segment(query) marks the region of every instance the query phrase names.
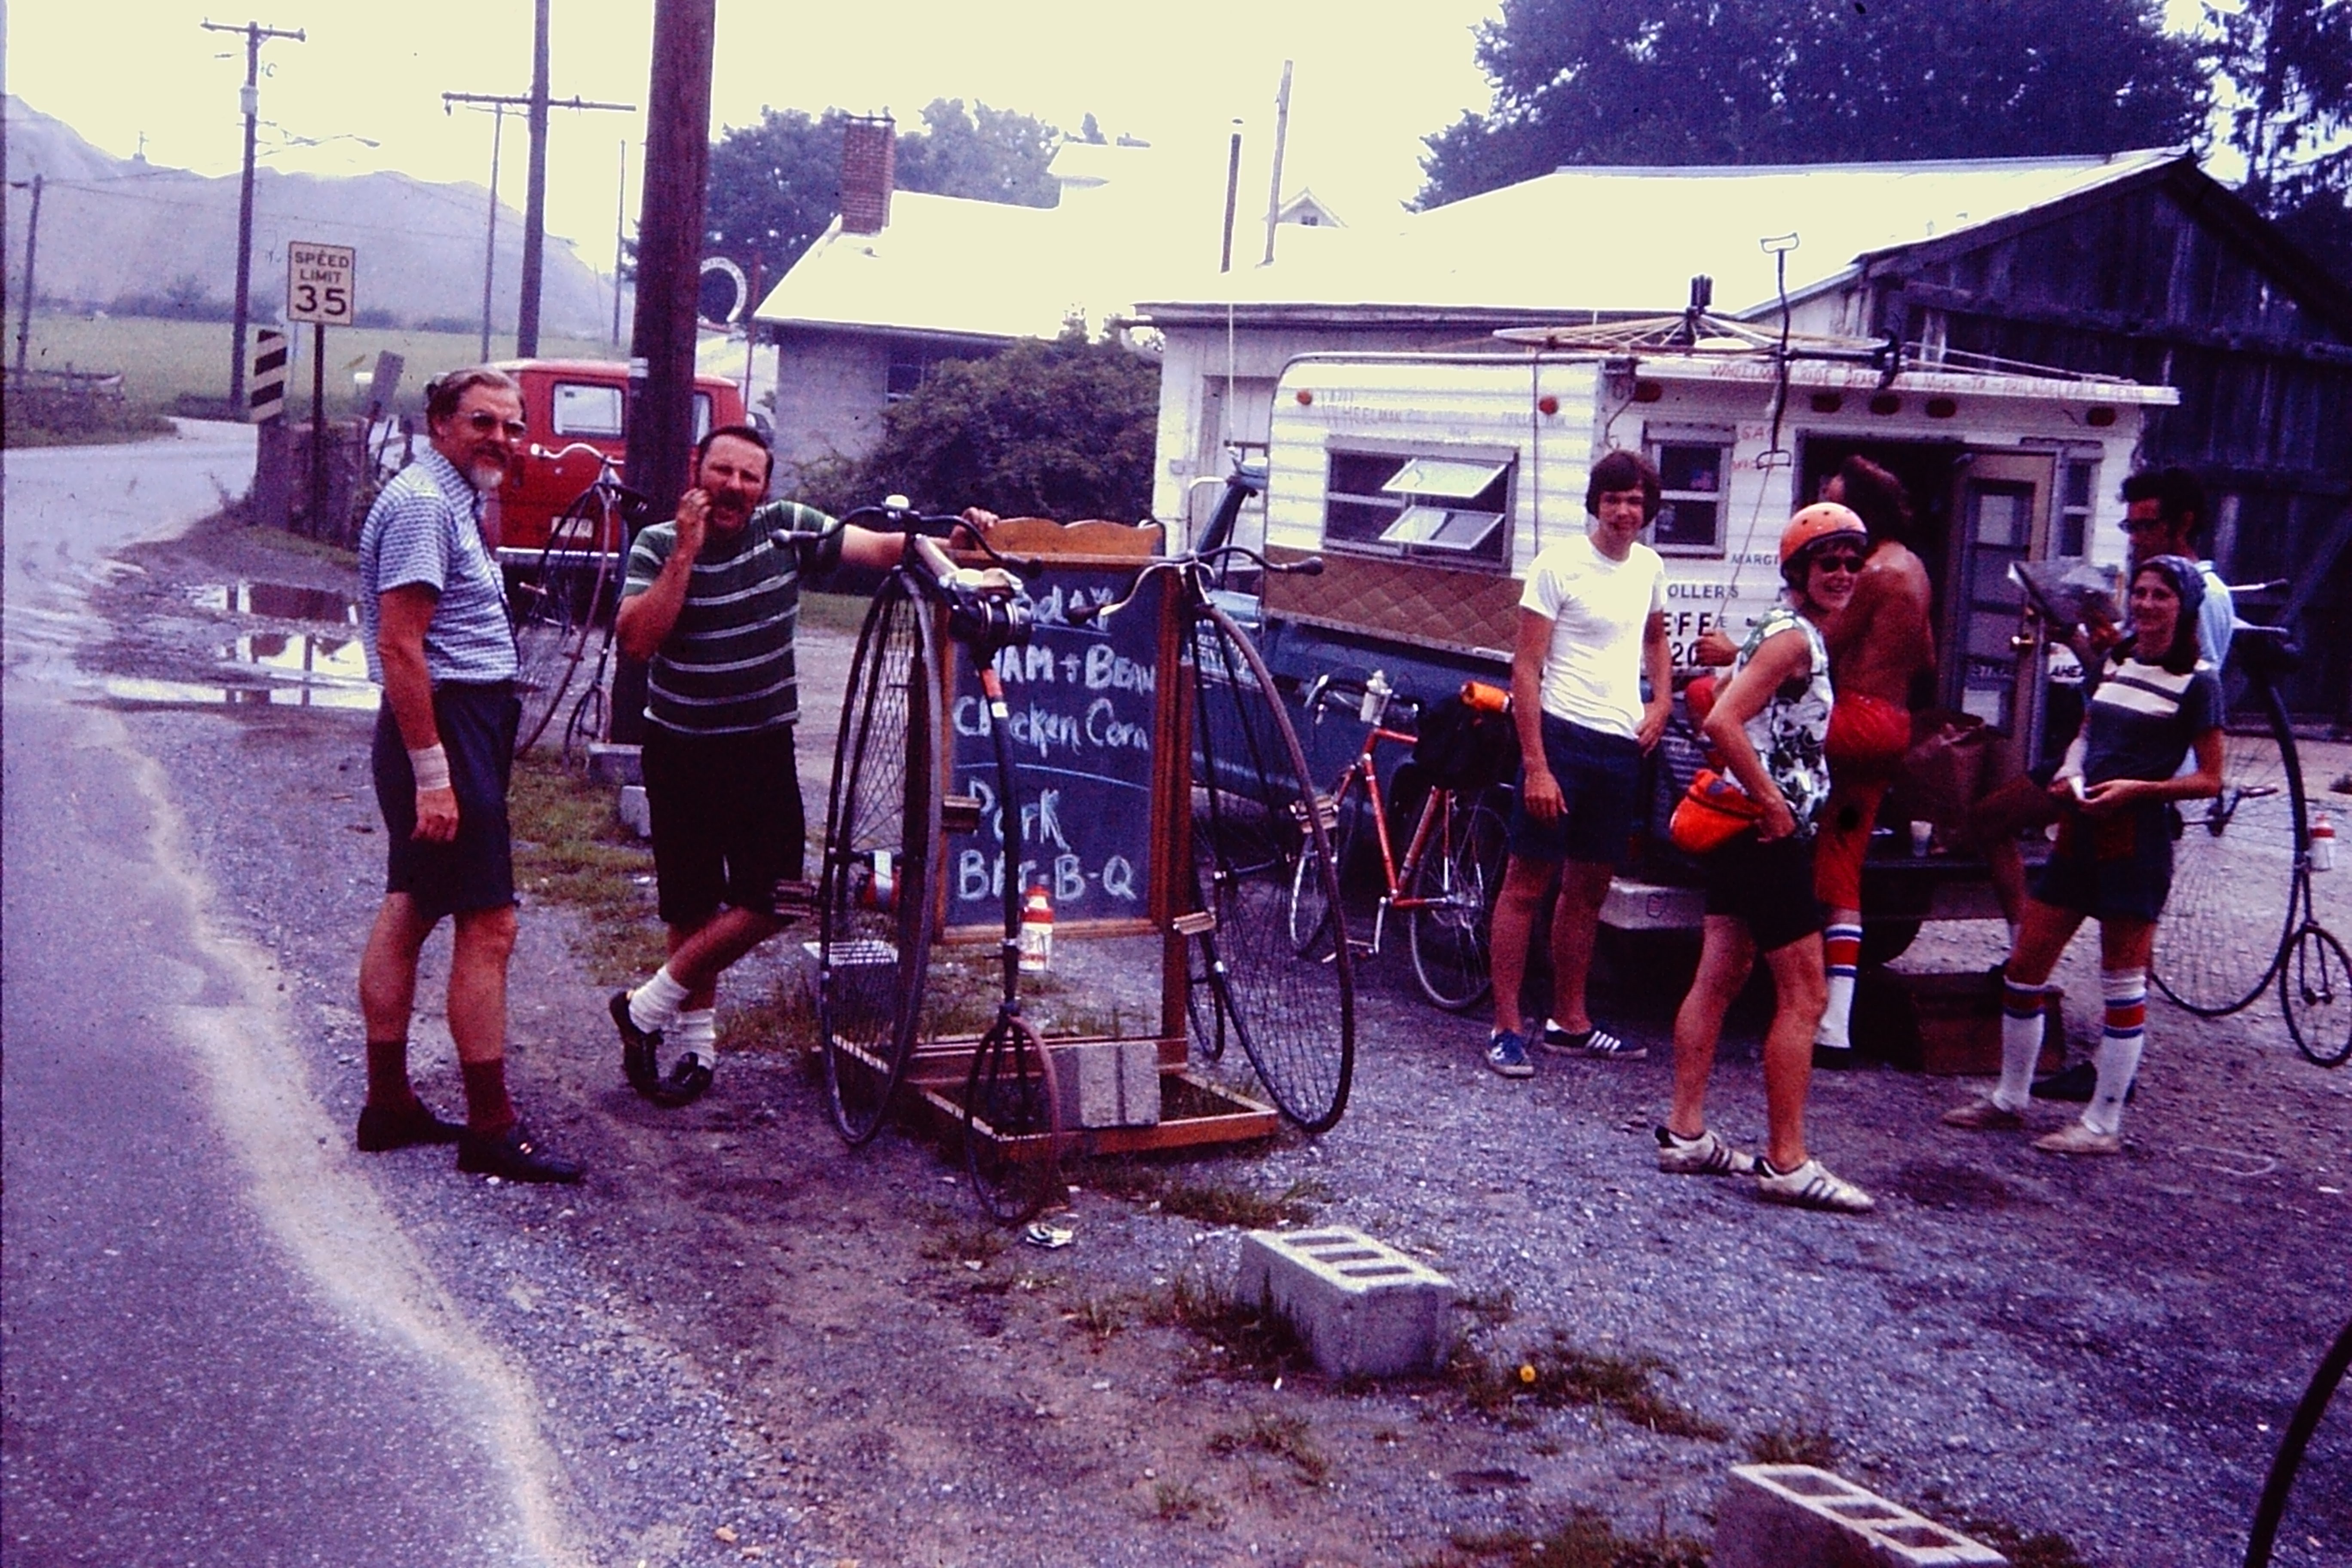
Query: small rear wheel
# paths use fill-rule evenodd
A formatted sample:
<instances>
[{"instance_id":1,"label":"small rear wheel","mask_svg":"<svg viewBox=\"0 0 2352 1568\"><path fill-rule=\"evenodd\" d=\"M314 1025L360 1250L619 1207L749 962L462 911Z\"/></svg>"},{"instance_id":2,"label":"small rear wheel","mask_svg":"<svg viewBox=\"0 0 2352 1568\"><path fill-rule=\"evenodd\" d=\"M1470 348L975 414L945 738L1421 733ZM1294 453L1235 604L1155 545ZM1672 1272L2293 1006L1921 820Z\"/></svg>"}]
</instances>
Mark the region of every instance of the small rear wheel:
<instances>
[{"instance_id":1,"label":"small rear wheel","mask_svg":"<svg viewBox=\"0 0 2352 1568\"><path fill-rule=\"evenodd\" d=\"M2281 965L2279 979L2280 1002L2292 1037L2307 1058L2321 1067L2333 1068L2352 1058L2352 962L2341 942L2325 929L2307 925L2291 941Z\"/></svg>"},{"instance_id":2,"label":"small rear wheel","mask_svg":"<svg viewBox=\"0 0 2352 1568\"><path fill-rule=\"evenodd\" d=\"M1409 896L1418 901L1409 910L1409 948L1415 976L1425 994L1438 1006L1459 1013L1475 1006L1490 993L1490 922L1507 857L1505 820L1483 799L1464 807L1457 797L1441 797L1437 826L1416 870Z\"/></svg>"},{"instance_id":3,"label":"small rear wheel","mask_svg":"<svg viewBox=\"0 0 2352 1568\"><path fill-rule=\"evenodd\" d=\"M2178 803L2183 830L2173 845L2173 876L2164 914L2155 934L2150 976L2162 993L2186 1010L2205 1017L2223 1016L2245 1006L2263 991L2288 941L2295 917L2293 893L2300 815L2284 761L2294 739L2273 694L2259 693L2257 703L2271 710L2271 726L2261 732L2224 734L2221 795L2214 798ZM2233 713L2246 701L2242 696L2232 702Z\"/></svg>"},{"instance_id":4,"label":"small rear wheel","mask_svg":"<svg viewBox=\"0 0 2352 1568\"><path fill-rule=\"evenodd\" d=\"M965 1089L963 1139L965 1163L976 1199L990 1215L1003 1224L1016 1224L1030 1218L1062 1192L1059 1166L1061 1134L1055 1078L1050 1053L1023 1019L1000 1017L975 1047Z\"/></svg>"}]
</instances>

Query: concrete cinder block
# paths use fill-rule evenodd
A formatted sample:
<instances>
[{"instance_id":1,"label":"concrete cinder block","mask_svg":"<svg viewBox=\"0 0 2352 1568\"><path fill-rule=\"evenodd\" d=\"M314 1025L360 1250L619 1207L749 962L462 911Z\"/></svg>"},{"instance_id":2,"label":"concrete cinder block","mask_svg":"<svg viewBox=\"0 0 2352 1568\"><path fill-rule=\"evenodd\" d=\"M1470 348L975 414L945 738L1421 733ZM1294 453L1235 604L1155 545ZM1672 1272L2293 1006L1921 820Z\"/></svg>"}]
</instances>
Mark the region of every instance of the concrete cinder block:
<instances>
[{"instance_id":1,"label":"concrete cinder block","mask_svg":"<svg viewBox=\"0 0 2352 1568\"><path fill-rule=\"evenodd\" d=\"M1156 1125L1160 1119L1161 1097L1155 1041L1118 1040L1055 1047L1053 1054L1064 1127L1095 1128Z\"/></svg>"},{"instance_id":2,"label":"concrete cinder block","mask_svg":"<svg viewBox=\"0 0 2352 1568\"><path fill-rule=\"evenodd\" d=\"M617 811L622 823L639 837L649 837L651 833L650 812L646 791L642 785L632 784L620 788L617 803Z\"/></svg>"},{"instance_id":3,"label":"concrete cinder block","mask_svg":"<svg viewBox=\"0 0 2352 1568\"><path fill-rule=\"evenodd\" d=\"M1351 1228L1327 1227L1298 1233L1252 1231L1244 1236L1237 1290L1241 1300L1264 1302L1291 1325L1326 1375L1386 1377L1437 1371L1452 1342L1455 1289L1446 1278L1398 1250Z\"/></svg>"},{"instance_id":4,"label":"concrete cinder block","mask_svg":"<svg viewBox=\"0 0 2352 1568\"><path fill-rule=\"evenodd\" d=\"M592 742L588 748L588 775L592 782L609 784L634 785L642 784L641 749L638 745Z\"/></svg>"},{"instance_id":5,"label":"concrete cinder block","mask_svg":"<svg viewBox=\"0 0 2352 1568\"><path fill-rule=\"evenodd\" d=\"M1801 1465L1735 1466L1718 1510L1712 1561L1717 1568L2005 1568L2008 1560L2000 1552L1822 1468Z\"/></svg>"}]
</instances>

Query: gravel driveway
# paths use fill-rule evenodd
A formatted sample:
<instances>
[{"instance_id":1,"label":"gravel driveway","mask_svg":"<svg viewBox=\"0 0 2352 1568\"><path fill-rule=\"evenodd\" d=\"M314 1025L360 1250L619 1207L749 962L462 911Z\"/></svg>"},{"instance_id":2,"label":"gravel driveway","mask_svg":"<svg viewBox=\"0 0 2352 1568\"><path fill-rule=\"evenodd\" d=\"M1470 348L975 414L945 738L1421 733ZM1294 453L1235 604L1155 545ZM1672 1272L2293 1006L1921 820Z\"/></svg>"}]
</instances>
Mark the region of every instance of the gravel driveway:
<instances>
[{"instance_id":1,"label":"gravel driveway","mask_svg":"<svg viewBox=\"0 0 2352 1568\"><path fill-rule=\"evenodd\" d=\"M796 1060L732 1054L705 1102L658 1112L621 1086L601 993L572 950L574 915L527 905L514 973L512 1052L519 1104L555 1146L590 1163L584 1189L541 1191L461 1179L425 1152L364 1163L463 1307L534 1388L583 1561L603 1563L1356 1563L1431 1562L1448 1545L1542 1531L1590 1505L1627 1532L1705 1535L1725 1471L1761 1438L1834 1442L1840 1468L1904 1502L2063 1535L2093 1563L2234 1563L2278 1432L2352 1296L2352 1070L2321 1071L2296 1056L2272 1005L2210 1025L2156 1003L2126 1159L2071 1163L1936 1122L1969 1085L1881 1070L1820 1078L1811 1115L1814 1146L1882 1203L1862 1221L1769 1209L1735 1184L1658 1175L1648 1131L1665 1103L1670 995L1643 961L1604 975L1602 1016L1653 1049L1640 1063L1542 1062L1532 1081L1505 1082L1479 1065L1483 1027L1422 1005L1400 950L1364 969L1358 1078L1348 1117L1331 1134L1105 1174L1072 1198L1075 1247L1039 1253L986 1229L933 1142L893 1131L859 1154L841 1151ZM1722 1430L1722 1438L1661 1436L1600 1406L1482 1414L1449 1384L1342 1391L1309 1375L1226 1374L1227 1354L1160 1318L1180 1282L1229 1279L1239 1234L1169 1212L1171 1184L1278 1194L1302 1182L1324 1220L1354 1225L1425 1257L1487 1310L1475 1342L1508 1364L1558 1331L1586 1351L1662 1361L1662 1392ZM337 1117L355 1115L362 1087L352 973L382 868L362 711L116 686L132 733L166 770L219 923L277 953L304 1027L312 1089ZM250 613L212 589L245 580L347 592L348 568L223 524L145 550L100 599L118 630L94 662L113 678L209 679L239 635L334 627ZM2352 1562L2352 1408L2324 1427L2276 1561ZM1718 1124L1745 1142L1762 1132L1755 1026L1736 1015L1717 1089ZM1931 929L1899 967L1979 972L2000 956L1990 927ZM432 999L419 1026L420 1087L446 1110L460 1097ZM2072 1032L2087 1038L2097 980L2087 940L2062 968ZM824 706L840 660L812 633L808 701ZM2324 879L2332 924L2352 932L2352 867ZM811 734L802 752L815 806L830 752ZM2308 764L2322 783L2352 763L2340 746ZM446 946L428 952L427 999Z\"/></svg>"}]
</instances>

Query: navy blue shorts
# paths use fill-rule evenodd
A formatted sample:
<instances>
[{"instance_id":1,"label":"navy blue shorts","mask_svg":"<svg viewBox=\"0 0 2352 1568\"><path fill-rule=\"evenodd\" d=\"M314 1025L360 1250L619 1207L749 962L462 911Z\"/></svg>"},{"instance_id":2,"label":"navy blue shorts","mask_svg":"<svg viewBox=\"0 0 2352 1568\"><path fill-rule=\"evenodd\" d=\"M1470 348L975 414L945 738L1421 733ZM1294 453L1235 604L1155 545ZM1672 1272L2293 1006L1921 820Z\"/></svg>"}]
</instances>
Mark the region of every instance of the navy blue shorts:
<instances>
[{"instance_id":1,"label":"navy blue shorts","mask_svg":"<svg viewBox=\"0 0 2352 1568\"><path fill-rule=\"evenodd\" d=\"M521 707L509 684L446 684L433 688L433 708L441 743L446 751L459 812L457 836L448 844L418 842L413 836L416 822L415 776L389 703L382 705L370 755L374 786L389 839L386 891L408 894L422 917L434 922L446 915L510 906L515 902L507 793Z\"/></svg>"},{"instance_id":2,"label":"navy blue shorts","mask_svg":"<svg viewBox=\"0 0 2352 1568\"><path fill-rule=\"evenodd\" d=\"M741 734L693 736L648 724L641 758L652 827L660 919L672 926L698 927L724 906L772 915L776 883L802 877L805 846L804 814L792 725Z\"/></svg>"},{"instance_id":3,"label":"navy blue shorts","mask_svg":"<svg viewBox=\"0 0 2352 1568\"><path fill-rule=\"evenodd\" d=\"M1570 861L1616 866L1628 860L1638 811L1641 750L1633 739L1607 734L1546 713L1540 723L1546 758L1563 797L1563 811L1550 825L1538 824L1526 812L1524 772L1508 830L1508 847L1513 856L1550 865Z\"/></svg>"},{"instance_id":4,"label":"navy blue shorts","mask_svg":"<svg viewBox=\"0 0 2352 1568\"><path fill-rule=\"evenodd\" d=\"M2058 839L2031 887L2041 902L2102 920L2112 918L2153 921L2159 918L2168 897L2172 872L2174 814L2162 803L2140 803L2105 817L2093 818L2075 809L2065 809L2060 816Z\"/></svg>"},{"instance_id":5,"label":"navy blue shorts","mask_svg":"<svg viewBox=\"0 0 2352 1568\"><path fill-rule=\"evenodd\" d=\"M1706 915L1737 918L1748 926L1758 951L1769 953L1822 931L1824 925L1814 889L1816 840L1812 836L1792 837L1763 843L1750 828L1702 858Z\"/></svg>"}]
</instances>

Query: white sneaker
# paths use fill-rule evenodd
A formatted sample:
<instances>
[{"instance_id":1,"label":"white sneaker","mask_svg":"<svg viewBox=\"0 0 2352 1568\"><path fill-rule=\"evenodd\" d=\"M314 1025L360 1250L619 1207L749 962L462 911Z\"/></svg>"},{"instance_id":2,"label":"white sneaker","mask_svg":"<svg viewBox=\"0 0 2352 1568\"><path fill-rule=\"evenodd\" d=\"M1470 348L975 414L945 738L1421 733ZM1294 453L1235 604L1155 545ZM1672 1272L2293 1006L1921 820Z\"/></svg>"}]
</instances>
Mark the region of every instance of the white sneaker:
<instances>
[{"instance_id":1,"label":"white sneaker","mask_svg":"<svg viewBox=\"0 0 2352 1568\"><path fill-rule=\"evenodd\" d=\"M2115 1156L2123 1153L2123 1143L2119 1133L2102 1133L2077 1121L2035 1140L2032 1146L2045 1152L2072 1156Z\"/></svg>"},{"instance_id":2,"label":"white sneaker","mask_svg":"<svg viewBox=\"0 0 2352 1568\"><path fill-rule=\"evenodd\" d=\"M1824 1211L1860 1214L1874 1210L1874 1200L1863 1189L1832 1174L1817 1158L1810 1158L1791 1172L1778 1172L1766 1161L1756 1162L1758 1194L1765 1201Z\"/></svg>"},{"instance_id":3,"label":"white sneaker","mask_svg":"<svg viewBox=\"0 0 2352 1568\"><path fill-rule=\"evenodd\" d=\"M1735 1148L1710 1128L1694 1139L1684 1139L1662 1125L1655 1129L1658 1170L1669 1173L1719 1175L1750 1175L1756 1171L1756 1160L1751 1154Z\"/></svg>"}]
</instances>

